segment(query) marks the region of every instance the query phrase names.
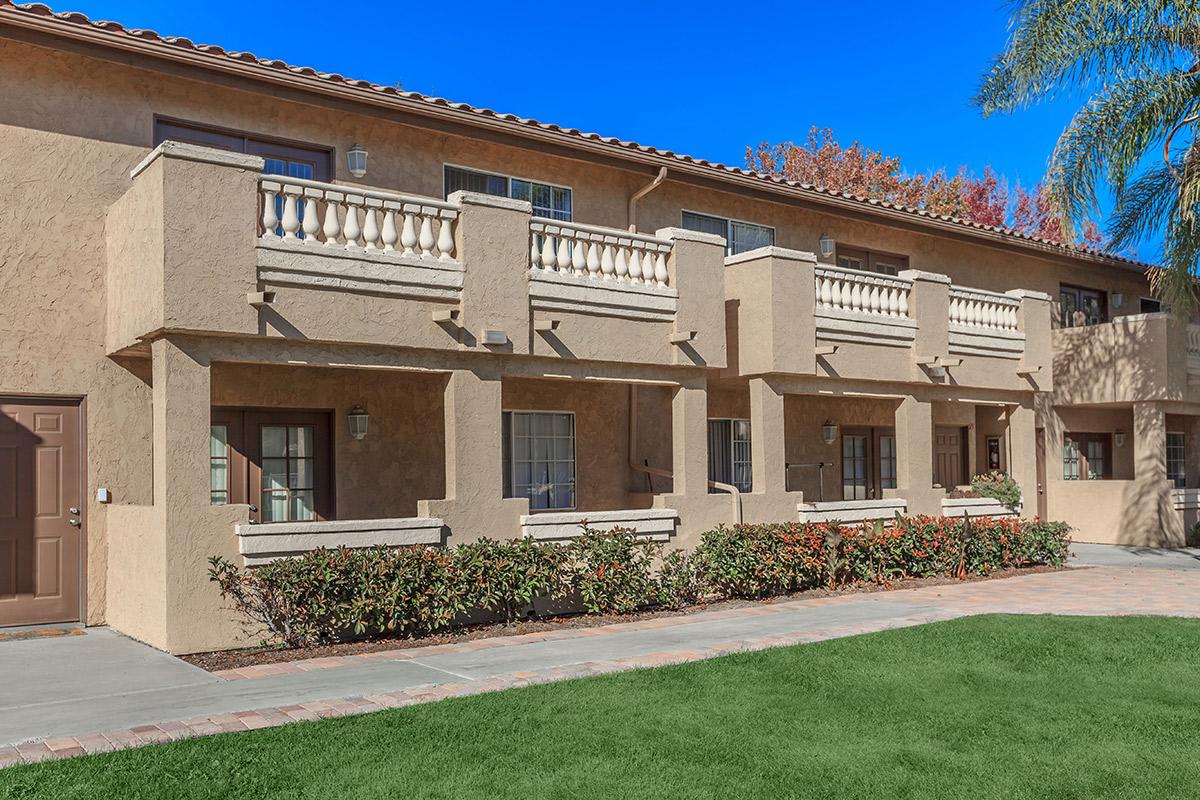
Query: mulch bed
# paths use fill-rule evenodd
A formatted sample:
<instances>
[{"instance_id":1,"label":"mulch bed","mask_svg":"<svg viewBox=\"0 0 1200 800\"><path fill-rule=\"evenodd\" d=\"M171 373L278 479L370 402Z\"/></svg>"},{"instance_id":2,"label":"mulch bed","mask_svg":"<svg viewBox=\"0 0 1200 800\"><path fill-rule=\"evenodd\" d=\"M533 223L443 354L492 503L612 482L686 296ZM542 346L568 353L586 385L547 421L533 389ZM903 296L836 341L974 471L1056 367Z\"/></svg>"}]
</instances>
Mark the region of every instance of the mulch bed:
<instances>
[{"instance_id":1,"label":"mulch bed","mask_svg":"<svg viewBox=\"0 0 1200 800\"><path fill-rule=\"evenodd\" d=\"M1024 575L1060 571L1067 568L1037 566L1027 568L999 570L987 576L968 578L964 581L941 577L904 579L886 584L861 584L837 590L815 589L757 600L726 600L675 610L650 611L626 615L595 615L577 614L526 620L510 625L499 623L470 626L416 638L384 638L289 649L278 647L264 647L206 652L180 656L183 660L209 671L219 671L257 665L326 657L342 656L464 642L480 639L519 635L553 630L595 627L617 623L665 617L675 617L726 609L773 604L801 599L873 593L877 592L1002 579Z\"/></svg>"}]
</instances>

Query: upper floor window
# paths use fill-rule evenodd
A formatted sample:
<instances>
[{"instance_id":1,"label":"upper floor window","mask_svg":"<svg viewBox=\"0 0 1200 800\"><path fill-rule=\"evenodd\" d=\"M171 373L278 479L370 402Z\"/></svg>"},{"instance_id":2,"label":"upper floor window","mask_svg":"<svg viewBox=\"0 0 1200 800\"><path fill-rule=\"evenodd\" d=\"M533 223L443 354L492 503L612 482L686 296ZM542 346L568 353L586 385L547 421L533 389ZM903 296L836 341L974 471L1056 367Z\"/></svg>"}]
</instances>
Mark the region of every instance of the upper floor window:
<instances>
[{"instance_id":1,"label":"upper floor window","mask_svg":"<svg viewBox=\"0 0 1200 800\"><path fill-rule=\"evenodd\" d=\"M1153 313L1157 313L1165 310L1161 301L1151 298L1142 297L1140 300L1140 313L1144 314Z\"/></svg>"},{"instance_id":2,"label":"upper floor window","mask_svg":"<svg viewBox=\"0 0 1200 800\"><path fill-rule=\"evenodd\" d=\"M155 118L154 145L170 140L264 157L264 173L328 182L332 176L333 150L328 148L275 139L252 133L211 127L184 121Z\"/></svg>"},{"instance_id":3,"label":"upper floor window","mask_svg":"<svg viewBox=\"0 0 1200 800\"><path fill-rule=\"evenodd\" d=\"M685 229L718 235L726 239L727 254L733 255L767 246L773 246L775 242L775 230L771 227L748 222L701 214L688 211L682 211L681 226Z\"/></svg>"},{"instance_id":4,"label":"upper floor window","mask_svg":"<svg viewBox=\"0 0 1200 800\"><path fill-rule=\"evenodd\" d=\"M897 276L900 271L908 269L908 257L882 253L858 248L839 247L836 252L836 264L842 268Z\"/></svg>"},{"instance_id":5,"label":"upper floor window","mask_svg":"<svg viewBox=\"0 0 1200 800\"><path fill-rule=\"evenodd\" d=\"M1072 286L1062 285L1060 289L1060 323L1062 327L1078 327L1106 323L1108 314L1107 301L1107 294L1103 291Z\"/></svg>"},{"instance_id":6,"label":"upper floor window","mask_svg":"<svg viewBox=\"0 0 1200 800\"><path fill-rule=\"evenodd\" d=\"M444 196L448 197L453 192L462 190L527 201L532 204L534 216L568 222L572 220L572 192L570 188L500 175L445 164L444 171Z\"/></svg>"}]
</instances>

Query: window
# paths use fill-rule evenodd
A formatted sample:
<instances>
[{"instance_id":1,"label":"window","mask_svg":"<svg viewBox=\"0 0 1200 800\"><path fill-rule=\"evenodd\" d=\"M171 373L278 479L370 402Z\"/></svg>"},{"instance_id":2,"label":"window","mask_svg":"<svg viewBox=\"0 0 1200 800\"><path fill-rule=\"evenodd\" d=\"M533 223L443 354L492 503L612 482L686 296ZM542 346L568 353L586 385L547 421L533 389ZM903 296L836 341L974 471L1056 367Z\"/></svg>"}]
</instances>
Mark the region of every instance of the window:
<instances>
[{"instance_id":1,"label":"window","mask_svg":"<svg viewBox=\"0 0 1200 800\"><path fill-rule=\"evenodd\" d=\"M1068 433L1064 435L1063 458L1063 480L1102 480L1111 478L1111 434L1083 433Z\"/></svg>"},{"instance_id":2,"label":"window","mask_svg":"<svg viewBox=\"0 0 1200 800\"><path fill-rule=\"evenodd\" d=\"M1182 432L1168 432L1166 440L1166 451L1167 473L1168 478L1173 484L1175 488L1185 488L1187 484L1186 474L1185 447L1186 443L1185 436Z\"/></svg>"},{"instance_id":3,"label":"window","mask_svg":"<svg viewBox=\"0 0 1200 800\"><path fill-rule=\"evenodd\" d=\"M1077 327L1100 324L1107 321L1107 295L1102 291L1069 286L1060 286L1060 323L1062 327Z\"/></svg>"},{"instance_id":4,"label":"window","mask_svg":"<svg viewBox=\"0 0 1200 800\"><path fill-rule=\"evenodd\" d=\"M856 248L839 247L836 251L836 264L841 268L891 275L898 275L900 271L908 269L908 258L904 256L893 255Z\"/></svg>"},{"instance_id":5,"label":"window","mask_svg":"<svg viewBox=\"0 0 1200 800\"><path fill-rule=\"evenodd\" d=\"M989 471L1002 471L1001 440L999 436L988 436L986 440L986 447L987 467Z\"/></svg>"},{"instance_id":6,"label":"window","mask_svg":"<svg viewBox=\"0 0 1200 800\"><path fill-rule=\"evenodd\" d=\"M843 500L867 499L869 490L868 465L868 435L844 434L842 441Z\"/></svg>"},{"instance_id":7,"label":"window","mask_svg":"<svg viewBox=\"0 0 1200 800\"><path fill-rule=\"evenodd\" d=\"M733 485L741 492L752 492L752 472L751 425L748 419L709 419L708 424L708 434L709 480ZM719 491L710 487L710 491Z\"/></svg>"},{"instance_id":8,"label":"window","mask_svg":"<svg viewBox=\"0 0 1200 800\"><path fill-rule=\"evenodd\" d=\"M226 408L214 407L210 425L210 500L213 505L242 504L251 506L251 519L255 522L308 521L333 519L332 449L330 443L330 416L328 412L312 411Z\"/></svg>"},{"instance_id":9,"label":"window","mask_svg":"<svg viewBox=\"0 0 1200 800\"><path fill-rule=\"evenodd\" d=\"M309 521L315 519L315 433L312 426L281 425L262 425L261 430L261 522L290 521Z\"/></svg>"},{"instance_id":10,"label":"window","mask_svg":"<svg viewBox=\"0 0 1200 800\"><path fill-rule=\"evenodd\" d=\"M775 230L770 227L747 222L706 215L683 210L681 224L685 229L718 235L726 239L726 251L729 256L767 246L773 246L775 242Z\"/></svg>"},{"instance_id":11,"label":"window","mask_svg":"<svg viewBox=\"0 0 1200 800\"><path fill-rule=\"evenodd\" d=\"M1158 313L1164 310L1163 305L1160 300L1143 297L1140 300L1140 313L1144 314L1153 313Z\"/></svg>"},{"instance_id":12,"label":"window","mask_svg":"<svg viewBox=\"0 0 1200 800\"><path fill-rule=\"evenodd\" d=\"M212 505L224 505L229 503L229 466L228 425L210 425L210 501Z\"/></svg>"},{"instance_id":13,"label":"window","mask_svg":"<svg viewBox=\"0 0 1200 800\"><path fill-rule=\"evenodd\" d=\"M892 435L882 435L878 437L879 447L879 458L880 488L885 489L895 489L897 485L897 468L896 437Z\"/></svg>"},{"instance_id":14,"label":"window","mask_svg":"<svg viewBox=\"0 0 1200 800\"><path fill-rule=\"evenodd\" d=\"M575 443L575 416L569 412L536 412L513 411L505 412L503 425L508 451L508 496L529 498L530 510L570 510L576 506Z\"/></svg>"},{"instance_id":15,"label":"window","mask_svg":"<svg viewBox=\"0 0 1200 800\"><path fill-rule=\"evenodd\" d=\"M527 201L532 204L534 216L568 222L572 220L572 192L569 188L473 170L446 164L444 168L444 196L448 196L455 191L463 190Z\"/></svg>"},{"instance_id":16,"label":"window","mask_svg":"<svg viewBox=\"0 0 1200 800\"><path fill-rule=\"evenodd\" d=\"M154 142L156 146L169 139L204 146L261 156L265 159L264 173L321 181L332 180L333 148L315 146L248 133L177 120L155 118Z\"/></svg>"}]
</instances>

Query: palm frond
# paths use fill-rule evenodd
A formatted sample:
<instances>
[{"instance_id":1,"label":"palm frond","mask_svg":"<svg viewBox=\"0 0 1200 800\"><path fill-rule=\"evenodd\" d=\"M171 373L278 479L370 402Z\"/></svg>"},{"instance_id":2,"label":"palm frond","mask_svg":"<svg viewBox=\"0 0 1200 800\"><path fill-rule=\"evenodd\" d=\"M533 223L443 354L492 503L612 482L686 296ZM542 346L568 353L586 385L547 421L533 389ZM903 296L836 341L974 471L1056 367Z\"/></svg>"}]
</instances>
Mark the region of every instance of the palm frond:
<instances>
[{"instance_id":1,"label":"palm frond","mask_svg":"<svg viewBox=\"0 0 1200 800\"><path fill-rule=\"evenodd\" d=\"M1086 88L1092 81L1102 86L1111 76L1144 73L1192 54L1200 40L1200 4L1190 0L1021 0L1015 3L1008 45L987 70L974 100L985 115L1013 110L1053 96L1064 88Z\"/></svg>"}]
</instances>

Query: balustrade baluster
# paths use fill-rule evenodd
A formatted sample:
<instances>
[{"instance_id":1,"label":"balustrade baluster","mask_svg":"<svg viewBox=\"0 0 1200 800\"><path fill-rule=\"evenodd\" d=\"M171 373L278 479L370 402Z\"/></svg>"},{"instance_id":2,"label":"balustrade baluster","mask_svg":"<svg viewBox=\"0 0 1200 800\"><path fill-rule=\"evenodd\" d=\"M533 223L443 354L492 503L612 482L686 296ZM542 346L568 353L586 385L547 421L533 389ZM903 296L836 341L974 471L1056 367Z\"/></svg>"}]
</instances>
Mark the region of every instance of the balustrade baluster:
<instances>
[{"instance_id":1,"label":"balustrade baluster","mask_svg":"<svg viewBox=\"0 0 1200 800\"><path fill-rule=\"evenodd\" d=\"M358 205L347 200L345 223L343 227L343 235L345 239L345 247L349 249L357 247L359 238L361 233L361 229L358 214Z\"/></svg>"},{"instance_id":2,"label":"balustrade baluster","mask_svg":"<svg viewBox=\"0 0 1200 800\"><path fill-rule=\"evenodd\" d=\"M656 256L654 273L657 283L662 286L667 286L669 281L669 271L667 267L665 252L659 251Z\"/></svg>"},{"instance_id":3,"label":"balustrade baluster","mask_svg":"<svg viewBox=\"0 0 1200 800\"><path fill-rule=\"evenodd\" d=\"M418 239L416 232L414 215L411 210L405 210L400 242L402 246L404 255L414 255Z\"/></svg>"},{"instance_id":4,"label":"balustrade baluster","mask_svg":"<svg viewBox=\"0 0 1200 800\"><path fill-rule=\"evenodd\" d=\"M331 193L326 196L325 218L322 231L325 239L324 244L329 247L338 244L338 239L342 227L338 215L338 202L343 197L339 194L335 195Z\"/></svg>"},{"instance_id":5,"label":"balustrade baluster","mask_svg":"<svg viewBox=\"0 0 1200 800\"><path fill-rule=\"evenodd\" d=\"M432 229L432 224L430 216L422 211L421 225L420 229L419 242L422 256L431 256L436 242Z\"/></svg>"},{"instance_id":6,"label":"balustrade baluster","mask_svg":"<svg viewBox=\"0 0 1200 800\"><path fill-rule=\"evenodd\" d=\"M571 252L577 244L567 237L560 231L556 257L556 269L561 273L567 273L571 264Z\"/></svg>"},{"instance_id":7,"label":"balustrade baluster","mask_svg":"<svg viewBox=\"0 0 1200 800\"><path fill-rule=\"evenodd\" d=\"M586 263L588 275L592 278L596 278L601 277L600 243L596 242L590 242L588 249Z\"/></svg>"},{"instance_id":8,"label":"balustrade baluster","mask_svg":"<svg viewBox=\"0 0 1200 800\"><path fill-rule=\"evenodd\" d=\"M320 221L318 211L316 195L306 193L304 212L302 220L302 229L305 240L311 243L317 243L316 235L320 230Z\"/></svg>"},{"instance_id":9,"label":"balustrade baluster","mask_svg":"<svg viewBox=\"0 0 1200 800\"><path fill-rule=\"evenodd\" d=\"M581 277L587 275L587 261L586 250L588 243L585 239L574 239L571 256L571 265L573 274Z\"/></svg>"},{"instance_id":10,"label":"balustrade baluster","mask_svg":"<svg viewBox=\"0 0 1200 800\"><path fill-rule=\"evenodd\" d=\"M281 222L284 239L296 239L300 224L297 202L297 196L294 190L290 190L288 186L284 188L285 195L283 216Z\"/></svg>"},{"instance_id":11,"label":"balustrade baluster","mask_svg":"<svg viewBox=\"0 0 1200 800\"><path fill-rule=\"evenodd\" d=\"M264 189L263 195L264 201L262 220L262 225L263 229L262 238L277 238L276 228L279 224L279 221L276 210L276 204L277 192L269 189Z\"/></svg>"},{"instance_id":12,"label":"balustrade baluster","mask_svg":"<svg viewBox=\"0 0 1200 800\"><path fill-rule=\"evenodd\" d=\"M365 220L362 233L364 244L364 248L369 251L376 250L380 235L376 212L373 207L367 207L365 211Z\"/></svg>"},{"instance_id":13,"label":"balustrade baluster","mask_svg":"<svg viewBox=\"0 0 1200 800\"><path fill-rule=\"evenodd\" d=\"M398 240L398 232L396 228L394 210L386 207L383 211L383 221L381 237L384 252L394 252L395 246Z\"/></svg>"},{"instance_id":14,"label":"balustrade baluster","mask_svg":"<svg viewBox=\"0 0 1200 800\"><path fill-rule=\"evenodd\" d=\"M540 263L543 269L550 271L554 271L556 263L555 250L556 242L554 236L548 233L543 233L540 259Z\"/></svg>"},{"instance_id":15,"label":"balustrade baluster","mask_svg":"<svg viewBox=\"0 0 1200 800\"><path fill-rule=\"evenodd\" d=\"M437 246L439 253L439 260L452 260L454 250L453 219L444 216L439 219L439 229L437 242Z\"/></svg>"},{"instance_id":16,"label":"balustrade baluster","mask_svg":"<svg viewBox=\"0 0 1200 800\"><path fill-rule=\"evenodd\" d=\"M613 278L615 271L615 267L612 250L613 248L611 244L605 243L603 247L601 259L601 270L605 279L609 279Z\"/></svg>"},{"instance_id":17,"label":"balustrade baluster","mask_svg":"<svg viewBox=\"0 0 1200 800\"><path fill-rule=\"evenodd\" d=\"M614 264L615 278L620 281L624 281L628 275L628 264L625 253L625 248L619 245L616 248L616 256Z\"/></svg>"}]
</instances>

